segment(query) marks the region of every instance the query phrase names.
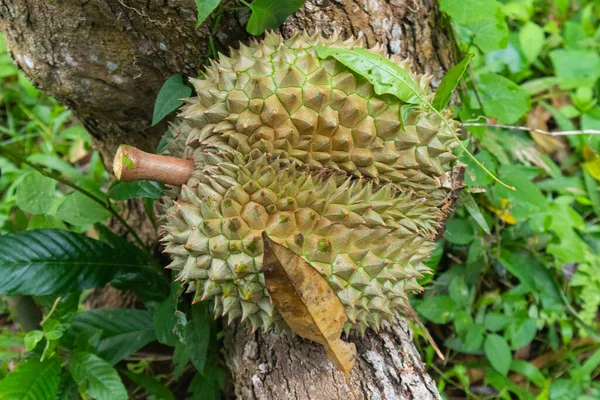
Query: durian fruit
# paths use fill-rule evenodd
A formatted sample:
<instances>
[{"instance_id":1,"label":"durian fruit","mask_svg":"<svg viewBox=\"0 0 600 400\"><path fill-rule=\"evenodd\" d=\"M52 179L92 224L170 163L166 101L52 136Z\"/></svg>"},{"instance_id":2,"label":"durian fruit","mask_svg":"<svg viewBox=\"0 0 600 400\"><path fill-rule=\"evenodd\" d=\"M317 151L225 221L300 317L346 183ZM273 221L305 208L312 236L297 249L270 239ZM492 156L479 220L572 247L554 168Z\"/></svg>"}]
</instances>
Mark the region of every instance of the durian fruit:
<instances>
[{"instance_id":1,"label":"durian fruit","mask_svg":"<svg viewBox=\"0 0 600 400\"><path fill-rule=\"evenodd\" d=\"M381 322L407 306L407 293L422 290L417 280L430 270L423 264L434 248L434 240L444 215L441 205L452 189L449 176L456 159L451 150L457 145L454 121L448 128L436 114L425 108L407 108L394 96L374 94L373 85L333 59L318 59L314 46L365 47L361 41L344 41L300 34L286 40L271 32L263 40L233 51L210 65L202 79L192 80L197 96L187 99L168 149L172 155L194 160L197 166L190 180L166 201L163 221L165 250L174 259L170 266L195 294L195 300L214 300L215 313L231 321L239 317L255 329L284 325L269 297L262 272L263 230L273 240L299 254L327 280L345 306L348 317L345 331L380 327ZM430 77L413 76L425 97L431 98ZM381 47L372 51L385 57ZM408 63L393 60L408 70Z\"/></svg>"}]
</instances>

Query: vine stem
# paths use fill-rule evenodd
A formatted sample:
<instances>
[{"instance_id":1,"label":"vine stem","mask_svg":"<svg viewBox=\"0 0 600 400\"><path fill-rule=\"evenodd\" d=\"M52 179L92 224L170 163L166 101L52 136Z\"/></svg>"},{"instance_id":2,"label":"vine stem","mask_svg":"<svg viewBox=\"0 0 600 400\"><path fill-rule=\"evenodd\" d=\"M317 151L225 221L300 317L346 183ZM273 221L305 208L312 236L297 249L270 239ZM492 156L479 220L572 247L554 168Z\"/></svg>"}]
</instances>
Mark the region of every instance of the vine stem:
<instances>
[{"instance_id":1,"label":"vine stem","mask_svg":"<svg viewBox=\"0 0 600 400\"><path fill-rule=\"evenodd\" d=\"M41 167L22 158L14 154L0 145L0 154L7 156L19 163L27 165L45 176L55 180L60 183L84 195L100 205L110 213L127 231L132 236L139 247L149 254L144 243L136 233L132 227L126 222L112 206L109 200L105 201L87 190L80 187L74 183L53 172L50 172Z\"/></svg>"},{"instance_id":2,"label":"vine stem","mask_svg":"<svg viewBox=\"0 0 600 400\"><path fill-rule=\"evenodd\" d=\"M551 132L540 129L526 127L524 126L518 126L501 124L489 123L475 123L465 122L460 124L463 127L489 127L506 129L532 132L554 137L565 136L571 136L588 134L593 135L600 135L600 130L580 130L558 131Z\"/></svg>"}]
</instances>

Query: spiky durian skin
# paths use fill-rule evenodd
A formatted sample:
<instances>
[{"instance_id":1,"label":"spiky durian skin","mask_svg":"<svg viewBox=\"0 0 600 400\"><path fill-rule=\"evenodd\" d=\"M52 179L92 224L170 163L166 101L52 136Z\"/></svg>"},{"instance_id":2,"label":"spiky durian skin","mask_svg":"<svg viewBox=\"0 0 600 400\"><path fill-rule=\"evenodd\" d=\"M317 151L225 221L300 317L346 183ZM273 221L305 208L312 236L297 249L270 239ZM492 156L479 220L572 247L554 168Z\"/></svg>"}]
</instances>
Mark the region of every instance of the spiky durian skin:
<instances>
[{"instance_id":1,"label":"spiky durian skin","mask_svg":"<svg viewBox=\"0 0 600 400\"><path fill-rule=\"evenodd\" d=\"M374 94L372 85L333 59L318 59L315 45L352 47L363 44L298 35L288 40L269 33L263 41L232 51L231 58L223 56L208 69L203 80L192 80L198 97L190 98L180 114L183 119L168 147L172 154L196 160L197 168L189 182L167 202L164 221L166 250L173 258L170 268L180 271L178 278L189 283L198 300L214 299L216 314L227 315L230 322L239 316L257 329L281 323L266 290L262 271L262 231L307 260L328 282L346 307L349 320L346 329L376 328L407 304L406 292L421 290L416 280L429 270L422 263L433 252L435 236L443 214L439 204L452 187L448 176L455 158L451 151L457 144L454 132L435 114L423 108L403 108L404 103L392 96ZM426 78L416 76L425 97L431 97Z\"/></svg>"}]
</instances>

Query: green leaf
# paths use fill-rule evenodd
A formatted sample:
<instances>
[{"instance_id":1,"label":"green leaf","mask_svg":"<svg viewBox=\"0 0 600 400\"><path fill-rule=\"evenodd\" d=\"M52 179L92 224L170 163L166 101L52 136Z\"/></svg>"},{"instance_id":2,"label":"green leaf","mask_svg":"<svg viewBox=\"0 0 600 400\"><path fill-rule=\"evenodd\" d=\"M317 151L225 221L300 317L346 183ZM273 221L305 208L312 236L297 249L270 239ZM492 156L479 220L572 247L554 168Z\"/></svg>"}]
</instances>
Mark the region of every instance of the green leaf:
<instances>
[{"instance_id":1,"label":"green leaf","mask_svg":"<svg viewBox=\"0 0 600 400\"><path fill-rule=\"evenodd\" d=\"M107 362L93 354L84 352L76 352L73 357L70 367L70 371L75 381L84 391L87 395L96 400L127 400L128 396L127 392L116 370Z\"/></svg>"},{"instance_id":2,"label":"green leaf","mask_svg":"<svg viewBox=\"0 0 600 400\"><path fill-rule=\"evenodd\" d=\"M6 376L0 383L0 400L54 400L57 394L59 382L60 362L56 359L51 359L41 362L35 359L31 359L19 364L15 370Z\"/></svg>"},{"instance_id":3,"label":"green leaf","mask_svg":"<svg viewBox=\"0 0 600 400\"><path fill-rule=\"evenodd\" d=\"M122 260L128 255L117 252L106 244L79 234L62 230L32 230L0 236L0 293L10 295L15 294L38 295L60 295L96 287L102 287L120 274L135 273L142 280L151 273L156 274L155 269Z\"/></svg>"},{"instance_id":4,"label":"green leaf","mask_svg":"<svg viewBox=\"0 0 600 400\"><path fill-rule=\"evenodd\" d=\"M188 97L192 94L192 89L184 83L181 74L175 74L165 81L158 94L154 107L152 122L152 127L162 120L169 114L184 103L179 99Z\"/></svg>"},{"instance_id":5,"label":"green leaf","mask_svg":"<svg viewBox=\"0 0 600 400\"><path fill-rule=\"evenodd\" d=\"M28 332L25 336L24 341L25 349L28 351L32 351L43 338L44 336L43 332L39 330L35 330Z\"/></svg>"},{"instance_id":6,"label":"green leaf","mask_svg":"<svg viewBox=\"0 0 600 400\"><path fill-rule=\"evenodd\" d=\"M27 226L27 230L42 229L62 229L67 230L67 226L58 218L54 216L50 215L34 215L29 221Z\"/></svg>"},{"instance_id":7,"label":"green leaf","mask_svg":"<svg viewBox=\"0 0 600 400\"><path fill-rule=\"evenodd\" d=\"M320 58L332 57L356 73L365 78L373 85L375 92L379 95L386 94L390 94L407 103L418 104L423 101L419 88L408 71L387 58L382 57L365 49L357 48L352 50L340 48L316 46L317 54Z\"/></svg>"},{"instance_id":8,"label":"green leaf","mask_svg":"<svg viewBox=\"0 0 600 400\"><path fill-rule=\"evenodd\" d=\"M164 274L164 269L146 252L135 246L111 231L103 225L97 224L95 227L99 235L99 239L110 246L115 254L119 254L119 260L125 263L138 266L138 268L128 268L122 269L113 277L112 284L117 289L134 291L141 299L146 300L162 301L168 296L169 290L169 284Z\"/></svg>"},{"instance_id":9,"label":"green leaf","mask_svg":"<svg viewBox=\"0 0 600 400\"><path fill-rule=\"evenodd\" d=\"M108 196L112 199L120 201L136 198L149 198L156 199L161 198L166 187L159 183L151 181L143 181L127 182L114 181L108 191Z\"/></svg>"},{"instance_id":10,"label":"green leaf","mask_svg":"<svg viewBox=\"0 0 600 400\"><path fill-rule=\"evenodd\" d=\"M504 338L495 334L489 334L485 340L484 345L484 350L488 360L494 369L504 376L507 375L512 361L512 357L509 346Z\"/></svg>"},{"instance_id":11,"label":"green leaf","mask_svg":"<svg viewBox=\"0 0 600 400\"><path fill-rule=\"evenodd\" d=\"M488 235L490 234L490 230L488 225L479 207L474 199L470 193L464 190L460 194L459 198L462 205L464 206L471 216L484 231Z\"/></svg>"},{"instance_id":12,"label":"green leaf","mask_svg":"<svg viewBox=\"0 0 600 400\"><path fill-rule=\"evenodd\" d=\"M214 10L221 2L221 0L195 0L197 11L197 21L196 28L198 28Z\"/></svg>"},{"instance_id":13,"label":"green leaf","mask_svg":"<svg viewBox=\"0 0 600 400\"><path fill-rule=\"evenodd\" d=\"M600 57L597 52L590 50L557 49L552 51L549 55L555 70L555 75L561 79L561 87L565 89L571 89L577 87L592 87L600 76Z\"/></svg>"},{"instance_id":14,"label":"green leaf","mask_svg":"<svg viewBox=\"0 0 600 400\"><path fill-rule=\"evenodd\" d=\"M499 8L497 8L495 15L474 20L465 25L474 34L473 43L479 47L482 51L487 52L506 48L508 43L508 27L504 17Z\"/></svg>"},{"instance_id":15,"label":"green leaf","mask_svg":"<svg viewBox=\"0 0 600 400\"><path fill-rule=\"evenodd\" d=\"M173 282L171 289L171 295L157 307L154 313L154 324L157 340L161 343L174 346L178 343L184 343L184 334L187 321L185 314L177 310L177 305L181 287L180 282Z\"/></svg>"},{"instance_id":16,"label":"green leaf","mask_svg":"<svg viewBox=\"0 0 600 400\"><path fill-rule=\"evenodd\" d=\"M43 214L49 212L57 199L56 192L56 181L43 175L36 170L25 175L23 179L17 187L16 192L16 202L17 206L27 213L34 214Z\"/></svg>"},{"instance_id":17,"label":"green leaf","mask_svg":"<svg viewBox=\"0 0 600 400\"><path fill-rule=\"evenodd\" d=\"M510 370L521 374L525 376L529 381L533 382L536 386L540 387L544 387L546 379L542 373L532 364L526 361L522 360L512 360Z\"/></svg>"},{"instance_id":18,"label":"green leaf","mask_svg":"<svg viewBox=\"0 0 600 400\"><path fill-rule=\"evenodd\" d=\"M130 371L124 370L120 372L140 387L144 389L150 394L154 396L158 400L175 400L175 396L173 394L170 389L160 382L153 378L145 374L137 374Z\"/></svg>"},{"instance_id":19,"label":"green leaf","mask_svg":"<svg viewBox=\"0 0 600 400\"><path fill-rule=\"evenodd\" d=\"M445 75L436 91L434 99L432 103L433 107L440 111L444 109L448 104L453 93L465 72L468 65L472 57L472 54L468 54L462 61L450 69Z\"/></svg>"},{"instance_id":20,"label":"green leaf","mask_svg":"<svg viewBox=\"0 0 600 400\"><path fill-rule=\"evenodd\" d=\"M457 309L457 306L455 302L451 297L444 295L439 295L427 298L417 306L417 311L426 318L431 321L438 324L444 324L452 320Z\"/></svg>"},{"instance_id":21,"label":"green leaf","mask_svg":"<svg viewBox=\"0 0 600 400\"><path fill-rule=\"evenodd\" d=\"M504 329L507 325L513 321L513 318L503 314L492 312L490 312L485 315L484 324L485 328L493 332L499 331Z\"/></svg>"},{"instance_id":22,"label":"green leaf","mask_svg":"<svg viewBox=\"0 0 600 400\"><path fill-rule=\"evenodd\" d=\"M439 0L440 10L444 12L461 24L465 25L474 20L490 15L490 10L495 10L497 6L496 0L464 0L460 1L452 0Z\"/></svg>"},{"instance_id":23,"label":"green leaf","mask_svg":"<svg viewBox=\"0 0 600 400\"><path fill-rule=\"evenodd\" d=\"M246 28L247 32L255 36L261 35L264 31L278 28L288 17L294 13L304 4L306 0L254 0L249 6L252 12Z\"/></svg>"},{"instance_id":24,"label":"green leaf","mask_svg":"<svg viewBox=\"0 0 600 400\"><path fill-rule=\"evenodd\" d=\"M510 124L515 122L530 109L530 97L525 91L516 84L503 76L491 73L486 73L479 76L479 84L477 89L480 94L484 109L487 115L493 117L497 117L500 122Z\"/></svg>"},{"instance_id":25,"label":"green leaf","mask_svg":"<svg viewBox=\"0 0 600 400\"><path fill-rule=\"evenodd\" d=\"M474 238L474 231L473 227L470 222L464 219L455 218L450 220L446 224L446 230L444 236L448 242L457 245L466 245L472 242Z\"/></svg>"},{"instance_id":26,"label":"green leaf","mask_svg":"<svg viewBox=\"0 0 600 400\"><path fill-rule=\"evenodd\" d=\"M193 396L189 397L193 399L212 400L221 400L221 391L224 386L224 374L222 370L218 368L211 368L203 374L196 374L192 380L188 388L188 392Z\"/></svg>"},{"instance_id":27,"label":"green leaf","mask_svg":"<svg viewBox=\"0 0 600 400\"><path fill-rule=\"evenodd\" d=\"M111 213L101 205L85 195L79 192L72 192L62 201L57 210L56 216L68 223L78 226L84 226L91 225L95 223L103 221L112 215Z\"/></svg>"},{"instance_id":28,"label":"green leaf","mask_svg":"<svg viewBox=\"0 0 600 400\"><path fill-rule=\"evenodd\" d=\"M484 329L483 325L479 324L474 324L469 327L465 338L464 349L467 351L474 351L478 350L483 342L484 335Z\"/></svg>"},{"instance_id":29,"label":"green leaf","mask_svg":"<svg viewBox=\"0 0 600 400\"><path fill-rule=\"evenodd\" d=\"M81 312L76 314L66 335L72 341L81 333L91 330L101 330L102 332L97 348L97 355L111 364L115 364L144 347L155 339L154 325L152 319L152 312L147 310L117 309L97 309Z\"/></svg>"},{"instance_id":30,"label":"green leaf","mask_svg":"<svg viewBox=\"0 0 600 400\"><path fill-rule=\"evenodd\" d=\"M469 290L462 276L455 276L450 283L449 288L449 295L455 302L459 308L463 308L467 306L469 301Z\"/></svg>"},{"instance_id":31,"label":"green leaf","mask_svg":"<svg viewBox=\"0 0 600 400\"><path fill-rule=\"evenodd\" d=\"M188 364L189 360L189 354L187 350L187 346L183 343L176 343L173 355L173 363L174 367L173 371L173 375L177 380L185 371L185 369Z\"/></svg>"},{"instance_id":32,"label":"green leaf","mask_svg":"<svg viewBox=\"0 0 600 400\"><path fill-rule=\"evenodd\" d=\"M43 326L43 330L44 334L48 340L57 340L61 338L63 334L64 330L63 326L60 322L55 319L46 320Z\"/></svg>"},{"instance_id":33,"label":"green leaf","mask_svg":"<svg viewBox=\"0 0 600 400\"><path fill-rule=\"evenodd\" d=\"M209 316L207 306L205 303L196 303L192 308L192 318L186 326L185 333L185 341L192 363L196 368L198 372L203 373L206 362L208 350L208 346L210 341L210 329Z\"/></svg>"},{"instance_id":34,"label":"green leaf","mask_svg":"<svg viewBox=\"0 0 600 400\"><path fill-rule=\"evenodd\" d=\"M545 39L545 35L543 29L535 23L530 21L522 27L519 33L519 41L524 55L529 63L533 63L537 59L543 48Z\"/></svg>"},{"instance_id":35,"label":"green leaf","mask_svg":"<svg viewBox=\"0 0 600 400\"><path fill-rule=\"evenodd\" d=\"M531 342L535 337L537 331L536 320L528 318L521 322L517 327L511 338L512 348L516 350L521 348L525 346Z\"/></svg>"}]
</instances>

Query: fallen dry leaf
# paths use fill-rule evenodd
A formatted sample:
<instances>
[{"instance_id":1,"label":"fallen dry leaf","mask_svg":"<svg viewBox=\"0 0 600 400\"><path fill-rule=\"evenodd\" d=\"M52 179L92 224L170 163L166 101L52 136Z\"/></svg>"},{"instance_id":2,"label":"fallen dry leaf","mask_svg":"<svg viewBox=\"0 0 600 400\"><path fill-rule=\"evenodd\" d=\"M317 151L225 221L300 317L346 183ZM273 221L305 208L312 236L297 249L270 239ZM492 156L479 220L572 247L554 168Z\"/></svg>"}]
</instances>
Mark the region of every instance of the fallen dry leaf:
<instances>
[{"instance_id":1,"label":"fallen dry leaf","mask_svg":"<svg viewBox=\"0 0 600 400\"><path fill-rule=\"evenodd\" d=\"M263 270L267 290L275 306L284 319L295 333L302 337L320 344L324 346L328 357L340 371L345 373L347 381L356 357L356 348L354 344L345 342L340 339L344 324L347 319L346 311L342 303L328 283L310 264L292 251L272 240L263 232L264 251Z\"/></svg>"}]
</instances>

